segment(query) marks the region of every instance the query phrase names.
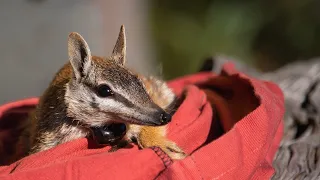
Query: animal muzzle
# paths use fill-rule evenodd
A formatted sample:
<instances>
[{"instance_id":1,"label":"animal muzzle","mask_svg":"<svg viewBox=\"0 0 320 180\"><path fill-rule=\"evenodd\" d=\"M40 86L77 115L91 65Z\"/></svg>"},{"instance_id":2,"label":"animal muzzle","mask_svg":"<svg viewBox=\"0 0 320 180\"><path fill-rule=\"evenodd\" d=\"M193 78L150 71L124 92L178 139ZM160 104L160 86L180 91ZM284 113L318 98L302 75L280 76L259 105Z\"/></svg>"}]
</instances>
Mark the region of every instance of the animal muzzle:
<instances>
[{"instance_id":1,"label":"animal muzzle","mask_svg":"<svg viewBox=\"0 0 320 180\"><path fill-rule=\"evenodd\" d=\"M172 115L167 113L163 111L164 112L160 113L159 117L160 125L164 125L170 122L171 122L172 116Z\"/></svg>"},{"instance_id":2,"label":"animal muzzle","mask_svg":"<svg viewBox=\"0 0 320 180\"><path fill-rule=\"evenodd\" d=\"M154 112L147 115L146 118L137 119L133 122L132 123L141 125L152 126L160 126L168 124L170 121L171 123L172 115L162 110L160 111Z\"/></svg>"},{"instance_id":3,"label":"animal muzzle","mask_svg":"<svg viewBox=\"0 0 320 180\"><path fill-rule=\"evenodd\" d=\"M160 126L168 124L170 121L171 123L172 115L164 111L160 111L160 112L155 113L150 117L152 117L150 121L145 121L146 125Z\"/></svg>"}]
</instances>

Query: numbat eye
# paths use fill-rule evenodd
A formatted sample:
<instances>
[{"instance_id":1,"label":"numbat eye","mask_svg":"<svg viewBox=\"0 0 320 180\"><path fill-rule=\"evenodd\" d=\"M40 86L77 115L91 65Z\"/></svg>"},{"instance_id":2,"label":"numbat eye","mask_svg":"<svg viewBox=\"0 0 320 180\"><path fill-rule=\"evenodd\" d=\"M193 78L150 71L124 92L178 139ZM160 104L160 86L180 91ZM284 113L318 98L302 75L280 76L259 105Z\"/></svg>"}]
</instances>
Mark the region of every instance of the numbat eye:
<instances>
[{"instance_id":1,"label":"numbat eye","mask_svg":"<svg viewBox=\"0 0 320 180\"><path fill-rule=\"evenodd\" d=\"M97 92L98 96L103 97L108 97L113 95L113 93L111 89L108 85L102 84L103 85L99 85L97 89Z\"/></svg>"}]
</instances>

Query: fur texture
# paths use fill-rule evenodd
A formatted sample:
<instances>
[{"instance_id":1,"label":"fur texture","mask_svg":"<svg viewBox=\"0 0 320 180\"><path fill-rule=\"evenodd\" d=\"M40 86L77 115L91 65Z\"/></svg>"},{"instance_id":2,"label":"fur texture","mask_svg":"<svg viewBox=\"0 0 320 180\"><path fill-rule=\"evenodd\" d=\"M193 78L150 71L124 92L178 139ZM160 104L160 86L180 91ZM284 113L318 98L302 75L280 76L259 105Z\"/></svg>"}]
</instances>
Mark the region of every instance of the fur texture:
<instances>
[{"instance_id":1,"label":"fur texture","mask_svg":"<svg viewBox=\"0 0 320 180\"><path fill-rule=\"evenodd\" d=\"M126 141L136 137L138 143L141 148L145 148L153 146L157 146L163 149L172 159L181 159L185 157L185 153L173 142L166 138L166 126L161 124L160 120L161 114L166 113L166 111L175 99L174 95L164 82L153 77L144 77L131 71L124 66L126 59L126 44L124 27L122 26L114 49L110 58L104 58L96 56L92 56L88 45L81 35L77 33L70 33L68 41L68 48L69 62L63 66L55 76L47 89L42 96L35 112L31 117L30 123L26 129L25 135L19 139L22 141L28 140L23 144L29 144L29 153L34 153L46 150L68 141L83 137L89 136L91 132L89 127L96 126L102 126L109 123L116 122L124 123L129 127L127 132ZM98 88L101 84L108 86L112 92L112 96L108 97L101 97L98 92Z\"/></svg>"}]
</instances>

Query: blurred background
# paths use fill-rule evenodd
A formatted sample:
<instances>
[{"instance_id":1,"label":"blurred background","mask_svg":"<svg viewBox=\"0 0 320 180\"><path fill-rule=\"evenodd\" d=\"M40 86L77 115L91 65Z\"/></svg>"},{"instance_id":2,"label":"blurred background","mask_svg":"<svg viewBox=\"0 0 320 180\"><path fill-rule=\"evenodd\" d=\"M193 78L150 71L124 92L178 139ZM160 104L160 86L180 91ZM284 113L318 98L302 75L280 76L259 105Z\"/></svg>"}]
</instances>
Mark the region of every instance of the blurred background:
<instances>
[{"instance_id":1,"label":"blurred background","mask_svg":"<svg viewBox=\"0 0 320 180\"><path fill-rule=\"evenodd\" d=\"M128 65L146 75L150 74L161 75L166 79L170 79L197 71L206 57L217 55L226 55L251 65L262 71L270 71L290 62L320 56L320 18L319 14L320 0L291 1L287 0L249 0L240 2L235 0L199 0L195 1L169 0L120 0L114 1L98 0L0 0L0 53L1 57L0 72L0 104L28 97L41 95L55 73L67 60L67 37L70 32L75 31L83 35L95 55L106 56L110 55L118 34L121 23L125 25L127 33L127 45Z\"/></svg>"}]
</instances>

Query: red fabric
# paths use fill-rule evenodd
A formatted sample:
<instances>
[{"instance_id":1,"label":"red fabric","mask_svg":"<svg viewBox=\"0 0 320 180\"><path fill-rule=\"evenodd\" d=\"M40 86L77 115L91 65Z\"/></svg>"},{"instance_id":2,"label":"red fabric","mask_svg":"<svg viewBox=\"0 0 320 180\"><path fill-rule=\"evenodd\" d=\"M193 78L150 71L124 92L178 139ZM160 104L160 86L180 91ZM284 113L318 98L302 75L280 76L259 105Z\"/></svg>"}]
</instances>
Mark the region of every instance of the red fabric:
<instances>
[{"instance_id":1,"label":"red fabric","mask_svg":"<svg viewBox=\"0 0 320 180\"><path fill-rule=\"evenodd\" d=\"M274 171L271 163L280 142L283 128L282 121L284 110L284 101L282 92L275 84L251 78L237 71L232 64L226 64L221 74L217 75L210 73L202 73L190 75L173 80L169 84L177 95L185 95L185 99L174 116L168 130L168 137L176 142L191 155L180 161L171 161L158 147L139 150L136 146L128 149L122 149L113 153L107 153L108 147L99 147L89 140L84 138L63 144L49 150L26 157L19 161L9 165L0 167L0 179L50 179L54 180L63 179L175 179L269 179ZM9 127L1 129L1 121L23 121L17 117L25 113L24 108L37 104L37 99L27 99L7 104L0 108L0 132L7 132ZM1 135L0 140L4 141L8 136Z\"/></svg>"}]
</instances>

